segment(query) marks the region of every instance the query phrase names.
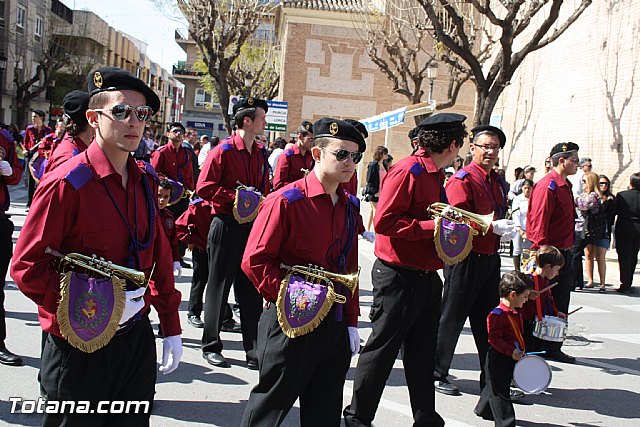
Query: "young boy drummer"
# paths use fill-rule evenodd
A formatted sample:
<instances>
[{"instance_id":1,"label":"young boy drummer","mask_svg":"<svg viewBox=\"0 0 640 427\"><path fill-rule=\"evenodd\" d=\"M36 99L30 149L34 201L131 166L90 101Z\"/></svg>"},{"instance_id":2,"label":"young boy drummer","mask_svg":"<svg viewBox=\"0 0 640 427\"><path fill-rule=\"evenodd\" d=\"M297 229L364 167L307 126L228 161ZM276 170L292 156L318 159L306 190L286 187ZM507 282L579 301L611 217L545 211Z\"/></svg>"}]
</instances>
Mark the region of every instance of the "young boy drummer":
<instances>
[{"instance_id":1,"label":"young boy drummer","mask_svg":"<svg viewBox=\"0 0 640 427\"><path fill-rule=\"evenodd\" d=\"M312 150L315 166L309 175L282 188L266 198L248 240L241 267L267 302L259 322L257 350L260 374L259 382L251 392L241 425L280 425L296 400L300 398L301 425L336 426L340 424L343 387L351 356L359 350L360 341L357 329L359 310L358 288L352 293L343 285L336 285L335 291L347 298L345 304L335 303L316 327L305 334L290 338L284 333L278 316L283 299L278 300L282 280L290 266L316 265L331 273L344 274L357 272L357 246L359 207L358 199L338 186L349 181L366 148L364 138L352 125L344 121L324 117L313 125L314 143ZM304 301L297 297L293 310L310 308L320 303L307 293ZM293 294L287 294L287 301Z\"/></svg>"},{"instance_id":2,"label":"young boy drummer","mask_svg":"<svg viewBox=\"0 0 640 427\"><path fill-rule=\"evenodd\" d=\"M518 311L528 299L532 283L529 277L520 271L512 271L504 274L499 284L500 302L499 306L493 309L487 317L488 339L490 344L485 363L487 378L479 400L474 410L475 414L485 419L494 420L496 426L515 426L516 419L514 409L510 397L510 386L515 365L525 354L525 342L523 336L523 330L522 317Z\"/></svg>"}]
</instances>

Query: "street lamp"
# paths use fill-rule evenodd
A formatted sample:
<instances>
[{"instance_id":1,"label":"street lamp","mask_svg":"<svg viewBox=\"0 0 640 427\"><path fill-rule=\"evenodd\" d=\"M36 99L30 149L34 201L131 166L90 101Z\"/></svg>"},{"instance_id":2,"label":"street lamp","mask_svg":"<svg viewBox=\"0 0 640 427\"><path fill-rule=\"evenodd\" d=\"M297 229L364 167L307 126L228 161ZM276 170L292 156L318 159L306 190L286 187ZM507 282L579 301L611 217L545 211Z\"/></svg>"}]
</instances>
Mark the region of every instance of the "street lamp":
<instances>
[{"instance_id":1,"label":"street lamp","mask_svg":"<svg viewBox=\"0 0 640 427\"><path fill-rule=\"evenodd\" d=\"M437 77L438 66L436 62L432 62L427 68L427 79L428 77L430 83L429 94L429 102L433 102L434 101L433 97L433 93L434 81Z\"/></svg>"},{"instance_id":2,"label":"street lamp","mask_svg":"<svg viewBox=\"0 0 640 427\"><path fill-rule=\"evenodd\" d=\"M0 53L0 122L4 123L4 112L2 108L2 99L4 92L4 70L6 69L7 63L7 59L8 59L4 53Z\"/></svg>"},{"instance_id":3,"label":"street lamp","mask_svg":"<svg viewBox=\"0 0 640 427\"><path fill-rule=\"evenodd\" d=\"M246 94L247 98L251 93L251 87L253 82L254 76L250 73L252 72L247 72L244 77L244 81Z\"/></svg>"}]
</instances>

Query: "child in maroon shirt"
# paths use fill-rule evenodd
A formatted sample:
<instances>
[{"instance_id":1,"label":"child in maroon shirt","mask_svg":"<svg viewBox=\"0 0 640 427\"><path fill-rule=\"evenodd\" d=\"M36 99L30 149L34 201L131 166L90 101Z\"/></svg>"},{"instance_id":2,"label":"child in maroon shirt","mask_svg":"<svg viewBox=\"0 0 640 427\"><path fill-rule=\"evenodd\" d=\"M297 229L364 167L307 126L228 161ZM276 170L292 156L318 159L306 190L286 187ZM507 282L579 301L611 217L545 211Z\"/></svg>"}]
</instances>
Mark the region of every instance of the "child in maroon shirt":
<instances>
[{"instance_id":1,"label":"child in maroon shirt","mask_svg":"<svg viewBox=\"0 0 640 427\"><path fill-rule=\"evenodd\" d=\"M504 275L499 283L500 302L499 306L492 310L487 318L489 348L485 364L487 379L479 400L474 410L475 414L487 420L494 420L496 426L515 426L516 421L514 409L510 397L510 386L516 361L520 360L525 354L525 344L523 333L522 317L517 310L527 301L532 284L528 276L518 271L511 271Z\"/></svg>"},{"instance_id":2,"label":"child in maroon shirt","mask_svg":"<svg viewBox=\"0 0 640 427\"><path fill-rule=\"evenodd\" d=\"M159 182L158 193L158 200L159 214L163 229L170 243L173 261L174 276L180 277L182 273L182 268L180 263L182 259L179 252L178 245L178 240L176 234L175 220L173 214L166 208L171 197L171 192L173 188L171 184L167 179L161 178Z\"/></svg>"},{"instance_id":3,"label":"child in maroon shirt","mask_svg":"<svg viewBox=\"0 0 640 427\"><path fill-rule=\"evenodd\" d=\"M534 284L534 289L530 292L529 300L524 305L521 311L524 322L524 335L527 348L531 351L540 351L545 349L545 341L539 339L533 336L536 319L541 319L545 316L554 316L562 319L566 319L566 314L558 311L554 301L552 292L549 290L542 292L559 273L560 269L564 266L564 259L560 251L553 246L545 246L540 247L535 254L535 270L529 276Z\"/></svg>"}]
</instances>

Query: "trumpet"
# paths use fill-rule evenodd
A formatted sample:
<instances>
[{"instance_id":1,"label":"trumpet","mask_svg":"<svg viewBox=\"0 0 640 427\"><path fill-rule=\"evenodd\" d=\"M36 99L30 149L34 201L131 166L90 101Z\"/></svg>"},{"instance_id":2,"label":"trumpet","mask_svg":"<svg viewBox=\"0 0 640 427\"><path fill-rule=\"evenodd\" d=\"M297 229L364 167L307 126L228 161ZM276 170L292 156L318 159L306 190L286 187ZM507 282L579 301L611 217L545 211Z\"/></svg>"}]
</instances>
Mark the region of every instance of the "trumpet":
<instances>
[{"instance_id":1,"label":"trumpet","mask_svg":"<svg viewBox=\"0 0 640 427\"><path fill-rule=\"evenodd\" d=\"M483 236L487 234L493 220L494 213L483 215L477 214L439 202L431 204L427 209L427 212L434 216L442 217L457 223L463 223L469 225L474 235L478 234L477 227L481 230Z\"/></svg>"},{"instance_id":2,"label":"trumpet","mask_svg":"<svg viewBox=\"0 0 640 427\"><path fill-rule=\"evenodd\" d=\"M309 282L318 284L323 281L326 286L333 285L334 282L344 285L352 294L353 295L357 286L360 272L360 268L359 266L357 272L350 274L338 274L327 271L320 267L311 264L307 267L298 265L289 268L287 275L294 274L304 276L305 280ZM342 304L346 303L346 299L343 295L337 294L336 297L336 302Z\"/></svg>"},{"instance_id":3,"label":"trumpet","mask_svg":"<svg viewBox=\"0 0 640 427\"><path fill-rule=\"evenodd\" d=\"M88 256L76 253L63 254L47 246L45 253L53 255L60 259L58 267L61 272L64 272L78 268L106 277L116 277L140 288L148 286L148 281L144 273L137 270L124 267L114 264L110 261L107 261L103 258L98 258L94 255Z\"/></svg>"}]
</instances>

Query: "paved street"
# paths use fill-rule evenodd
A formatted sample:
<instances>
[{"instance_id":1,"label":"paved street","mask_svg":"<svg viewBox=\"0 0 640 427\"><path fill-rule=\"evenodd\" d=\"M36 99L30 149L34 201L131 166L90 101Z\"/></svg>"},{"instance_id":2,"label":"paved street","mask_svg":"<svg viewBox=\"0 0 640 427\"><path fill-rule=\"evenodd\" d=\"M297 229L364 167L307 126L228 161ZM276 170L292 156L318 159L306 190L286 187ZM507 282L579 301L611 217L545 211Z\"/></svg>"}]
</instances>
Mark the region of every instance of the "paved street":
<instances>
[{"instance_id":1,"label":"paved street","mask_svg":"<svg viewBox=\"0 0 640 427\"><path fill-rule=\"evenodd\" d=\"M572 293L572 308L584 307L570 318L569 338L565 344L565 351L579 359L576 366L550 362L553 373L552 385L545 394L526 397L515 409L520 426L640 426L640 325L640 300L637 290L640 285L640 277L636 277L636 294L625 296L612 291L618 284L614 250L607 264L608 292L603 295L593 291ZM210 367L204 360L199 349L201 332L186 323L186 311L191 271L185 269L185 275L176 282L182 294L181 316L185 351L182 363L176 372L158 378L156 401L151 422L153 426L199 425L238 426L250 390L257 380L258 372L246 370L240 334L222 333L225 344L224 354L233 365L227 369ZM19 396L24 399L37 399L39 392L37 380L40 348L40 329L35 312L35 305L18 291L11 279L7 277L5 304L8 330L7 347L24 358L25 367L0 366L0 425L39 425L42 419L36 414L10 414L11 405L7 398ZM479 395L478 384L479 366L470 330L467 325L460 339L453 363L452 377L463 393L462 397L437 395L437 409L450 426L492 426L491 422L480 420L472 412ZM411 411L401 360L398 358L388 381L375 423L378 427L411 425ZM370 270L374 260L373 245L360 240L361 288L361 307L360 330L364 341L371 330L367 315L372 301ZM24 188L12 188L14 202L9 212L16 226L14 237L18 236L25 218ZM294 408L284 426L299 426L299 412ZM351 397L353 372L352 368L345 389L345 405ZM503 266L510 267L511 261L503 256ZM154 312L152 317L155 328L158 319ZM158 338L157 347L161 352L161 342ZM357 364L354 357L352 367ZM367 215L365 206L363 216Z\"/></svg>"}]
</instances>

